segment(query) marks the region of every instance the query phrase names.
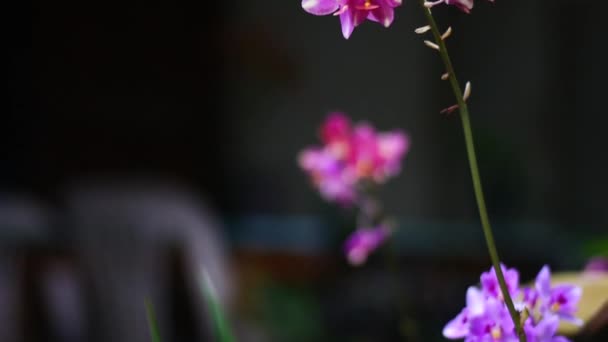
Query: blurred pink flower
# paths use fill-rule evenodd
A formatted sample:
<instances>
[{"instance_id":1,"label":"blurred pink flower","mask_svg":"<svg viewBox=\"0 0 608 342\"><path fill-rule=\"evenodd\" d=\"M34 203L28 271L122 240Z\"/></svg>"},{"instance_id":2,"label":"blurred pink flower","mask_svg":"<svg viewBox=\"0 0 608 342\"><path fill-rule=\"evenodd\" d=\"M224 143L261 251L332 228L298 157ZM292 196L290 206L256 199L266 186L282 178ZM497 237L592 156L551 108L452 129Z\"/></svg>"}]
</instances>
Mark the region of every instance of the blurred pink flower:
<instances>
[{"instance_id":1,"label":"blurred pink flower","mask_svg":"<svg viewBox=\"0 0 608 342\"><path fill-rule=\"evenodd\" d=\"M350 145L349 163L354 170L358 178L367 178L379 183L383 183L389 178L398 174L400 170L402 160L409 149L409 138L404 133L397 131L381 133L377 133L372 126L365 124L360 124L354 129Z\"/></svg>"},{"instance_id":2,"label":"blurred pink flower","mask_svg":"<svg viewBox=\"0 0 608 342\"><path fill-rule=\"evenodd\" d=\"M336 202L342 205L350 205L356 200L355 183L355 179L354 175L349 174L349 170L344 168L340 160L327 148L309 148L300 153L299 162L301 168L309 173L313 183L319 191L322 197L328 201Z\"/></svg>"},{"instance_id":3,"label":"blurred pink flower","mask_svg":"<svg viewBox=\"0 0 608 342\"><path fill-rule=\"evenodd\" d=\"M350 152L350 141L352 133L352 125L350 120L344 113L338 112L330 113L320 128L320 135L321 141L325 144L329 151L331 153L338 159L345 159Z\"/></svg>"},{"instance_id":4,"label":"blurred pink flower","mask_svg":"<svg viewBox=\"0 0 608 342\"><path fill-rule=\"evenodd\" d=\"M329 144L333 142L338 142L346 140L350 137L351 131L351 121L344 113L340 112L333 112L335 113L330 113L321 127L321 139L324 143Z\"/></svg>"},{"instance_id":5,"label":"blurred pink flower","mask_svg":"<svg viewBox=\"0 0 608 342\"><path fill-rule=\"evenodd\" d=\"M356 266L364 264L370 254L384 243L389 234L388 228L381 226L372 228L360 228L353 232L347 239L344 244L344 248L347 259L350 264Z\"/></svg>"},{"instance_id":6,"label":"blurred pink flower","mask_svg":"<svg viewBox=\"0 0 608 342\"><path fill-rule=\"evenodd\" d=\"M599 256L600 257L595 257L589 260L585 267L584 271L588 273L600 272L600 273L604 272L608 272L608 258Z\"/></svg>"},{"instance_id":7,"label":"blurred pink flower","mask_svg":"<svg viewBox=\"0 0 608 342\"><path fill-rule=\"evenodd\" d=\"M352 204L357 198L357 182L364 180L381 183L398 174L401 168L401 162L409 150L409 140L408 136L399 131L377 133L371 125L363 123L352 126L350 119L342 113L337 112L329 115L320 128L320 137L324 145L320 147L310 147L301 152L298 159L300 167L310 175L313 183L321 193L322 197L329 201L334 201L344 205Z\"/></svg>"},{"instance_id":8,"label":"blurred pink flower","mask_svg":"<svg viewBox=\"0 0 608 342\"><path fill-rule=\"evenodd\" d=\"M377 141L379 158L381 165L378 169L381 170L381 174L375 176L382 181L399 173L401 168L401 161L409 149L409 137L402 132L398 131L393 131L395 132L382 133L378 135Z\"/></svg>"}]
</instances>

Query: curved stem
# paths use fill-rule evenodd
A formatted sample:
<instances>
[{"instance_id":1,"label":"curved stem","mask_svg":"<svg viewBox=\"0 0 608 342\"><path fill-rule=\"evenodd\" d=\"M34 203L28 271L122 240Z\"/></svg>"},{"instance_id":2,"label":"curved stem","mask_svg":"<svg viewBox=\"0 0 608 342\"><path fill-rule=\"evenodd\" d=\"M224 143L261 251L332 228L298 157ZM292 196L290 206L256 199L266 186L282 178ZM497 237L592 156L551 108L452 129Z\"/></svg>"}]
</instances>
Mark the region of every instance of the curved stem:
<instances>
[{"instance_id":1,"label":"curved stem","mask_svg":"<svg viewBox=\"0 0 608 342\"><path fill-rule=\"evenodd\" d=\"M464 133L466 147L474 190L482 226L488 250L497 276L501 291L503 295L511 317L515 325L520 342L526 342L526 337L520 321L519 314L516 310L506 284L500 263L498 252L496 247L490 222L486 207L476 155L468 108L467 104L463 97L462 91L457 79L447 48L435 21L430 9L424 6L424 0L419 0L422 6L436 43L439 47L439 52L446 69L452 89L456 98L460 114L461 121Z\"/></svg>"}]
</instances>

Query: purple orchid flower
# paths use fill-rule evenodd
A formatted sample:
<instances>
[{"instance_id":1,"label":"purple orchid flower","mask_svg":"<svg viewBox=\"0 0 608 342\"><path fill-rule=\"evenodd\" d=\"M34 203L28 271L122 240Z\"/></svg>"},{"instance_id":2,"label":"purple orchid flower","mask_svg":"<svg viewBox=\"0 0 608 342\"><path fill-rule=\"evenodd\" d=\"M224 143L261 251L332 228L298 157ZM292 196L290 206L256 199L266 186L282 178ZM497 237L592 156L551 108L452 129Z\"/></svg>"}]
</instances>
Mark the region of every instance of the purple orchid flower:
<instances>
[{"instance_id":1,"label":"purple orchid flower","mask_svg":"<svg viewBox=\"0 0 608 342\"><path fill-rule=\"evenodd\" d=\"M475 337L474 339L468 339L468 341L474 340L475 341L510 342L518 342L514 327L515 328L508 311L502 300L495 298L488 298L485 304L485 309L482 315L472 317L470 325L471 335Z\"/></svg>"},{"instance_id":2,"label":"purple orchid flower","mask_svg":"<svg viewBox=\"0 0 608 342\"><path fill-rule=\"evenodd\" d=\"M488 297L481 291L475 287L470 287L467 291L467 305L458 316L448 323L443 330L443 334L446 338L453 339L460 339L465 338L467 342L485 341L508 342L517 341L515 334L513 322L512 322L507 309L503 302L497 298Z\"/></svg>"},{"instance_id":3,"label":"purple orchid flower","mask_svg":"<svg viewBox=\"0 0 608 342\"><path fill-rule=\"evenodd\" d=\"M580 288L569 285L559 285L551 288L549 267L545 266L539 273L534 287L518 289L519 274L515 269L509 269L501 265L510 292L518 294L521 301L516 303L516 309L521 312L526 310L527 315L523 323L524 331L529 342L570 342L566 337L556 335L560 319L575 322L579 321L574 317L581 294ZM482 279L481 289L470 287L467 291L467 306L460 312L458 316L448 323L443 330L443 335L450 339L463 339L467 342L518 342L518 337L507 307L500 293L497 282L495 273L493 269L482 274Z\"/></svg>"},{"instance_id":4,"label":"purple orchid flower","mask_svg":"<svg viewBox=\"0 0 608 342\"><path fill-rule=\"evenodd\" d=\"M536 290L538 292L541 309L544 314L554 314L562 319L578 325L582 325L582 321L574 316L579 301L582 295L582 288L571 285L558 285L551 288L550 279L550 271L549 267L545 265L541 270L537 276L535 284Z\"/></svg>"},{"instance_id":5,"label":"purple orchid flower","mask_svg":"<svg viewBox=\"0 0 608 342\"><path fill-rule=\"evenodd\" d=\"M390 26L394 19L394 8L401 5L402 0L302 0L302 8L307 12L314 15L320 16L332 14L340 17L343 36L348 39L356 26L360 25L366 19L380 23L386 27Z\"/></svg>"},{"instance_id":6,"label":"purple orchid flower","mask_svg":"<svg viewBox=\"0 0 608 342\"><path fill-rule=\"evenodd\" d=\"M351 265L357 266L363 264L367 259L370 254L384 243L390 233L387 228L383 226L379 226L374 228L359 228L348 237L344 244L344 249L347 259Z\"/></svg>"},{"instance_id":7,"label":"purple orchid flower","mask_svg":"<svg viewBox=\"0 0 608 342\"><path fill-rule=\"evenodd\" d=\"M460 314L446 325L442 332L445 337L451 339L458 339L466 337L470 332L470 323L471 319L482 315L485 311L485 297L481 291L475 287L469 287L466 296L466 307L462 310Z\"/></svg>"},{"instance_id":8,"label":"purple orchid flower","mask_svg":"<svg viewBox=\"0 0 608 342\"><path fill-rule=\"evenodd\" d=\"M559 324L559 318L556 316L548 316L541 319L537 324L532 324L532 320L530 319L527 320L524 328L528 342L570 342L570 340L563 336L556 336Z\"/></svg>"},{"instance_id":9,"label":"purple orchid flower","mask_svg":"<svg viewBox=\"0 0 608 342\"><path fill-rule=\"evenodd\" d=\"M493 267L491 270L482 274L480 280L481 280L482 290L486 295L503 300L504 298L501 290L499 284L495 269ZM501 269L505 279L510 296L515 296L517 293L519 285L519 273L514 269L508 269L501 263Z\"/></svg>"}]
</instances>

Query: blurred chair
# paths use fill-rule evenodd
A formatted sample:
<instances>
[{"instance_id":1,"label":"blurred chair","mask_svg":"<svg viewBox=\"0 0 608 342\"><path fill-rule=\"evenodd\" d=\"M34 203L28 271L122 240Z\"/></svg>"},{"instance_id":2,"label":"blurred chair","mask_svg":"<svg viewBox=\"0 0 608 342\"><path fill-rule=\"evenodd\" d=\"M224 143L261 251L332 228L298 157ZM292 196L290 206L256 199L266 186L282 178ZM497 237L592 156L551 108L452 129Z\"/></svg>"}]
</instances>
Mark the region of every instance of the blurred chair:
<instances>
[{"instance_id":1,"label":"blurred chair","mask_svg":"<svg viewBox=\"0 0 608 342\"><path fill-rule=\"evenodd\" d=\"M218 233L218 224L203 203L188 191L177 187L152 182L106 181L81 183L69 189L67 196L67 212L76 255L82 268L89 300L88 304L93 308L91 326L92 330L91 341L136 342L150 342L144 304L144 299L149 298L153 304L158 317L161 333L166 340L177 341L210 340L210 330L200 283L203 273L207 272L217 288L220 303L228 308L232 290L224 249L224 243ZM192 327L186 327L183 320L190 320ZM189 333L181 330L194 329Z\"/></svg>"},{"instance_id":2,"label":"blurred chair","mask_svg":"<svg viewBox=\"0 0 608 342\"><path fill-rule=\"evenodd\" d=\"M32 312L38 309L28 292L27 275L32 270L28 268L27 256L33 246L44 244L48 241L49 233L50 215L45 206L33 199L13 194L1 194L0 199L0 341L22 341L26 339L27 331L33 328L29 325Z\"/></svg>"},{"instance_id":3,"label":"blurred chair","mask_svg":"<svg viewBox=\"0 0 608 342\"><path fill-rule=\"evenodd\" d=\"M62 248L63 244L59 242L51 244L42 251L35 251L33 257L28 260L29 271L27 279L29 284L26 288L28 298L35 298L29 304L31 312L28 316L26 342L34 341L57 342L83 342L88 341L87 332L87 309L83 294L82 280L73 260L66 249Z\"/></svg>"}]
</instances>

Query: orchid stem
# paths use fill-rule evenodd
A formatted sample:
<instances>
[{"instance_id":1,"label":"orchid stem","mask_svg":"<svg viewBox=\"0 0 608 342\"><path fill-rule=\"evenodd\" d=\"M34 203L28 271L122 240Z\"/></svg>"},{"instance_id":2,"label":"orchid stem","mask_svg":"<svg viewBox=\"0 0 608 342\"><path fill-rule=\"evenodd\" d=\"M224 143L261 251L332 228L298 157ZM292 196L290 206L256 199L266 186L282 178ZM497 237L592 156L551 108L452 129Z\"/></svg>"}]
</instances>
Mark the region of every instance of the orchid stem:
<instances>
[{"instance_id":1,"label":"orchid stem","mask_svg":"<svg viewBox=\"0 0 608 342\"><path fill-rule=\"evenodd\" d=\"M430 9L424 6L425 0L420 0L422 7L430 27L436 43L439 48L439 53L446 69L451 86L457 101L459 111L464 134L466 147L472 180L480 218L488 250L498 279L499 285L509 312L515 326L520 342L526 342L526 337L520 321L519 314L516 310L506 284L502 270L498 253L495 243L491 226L485 202L475 149L473 136L468 108L454 70L447 48Z\"/></svg>"}]
</instances>

